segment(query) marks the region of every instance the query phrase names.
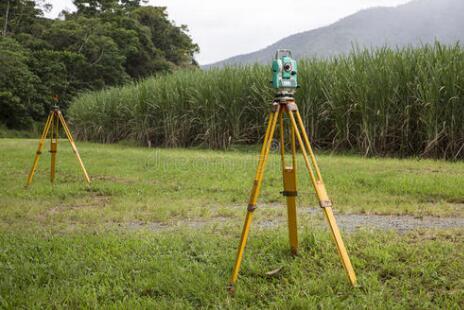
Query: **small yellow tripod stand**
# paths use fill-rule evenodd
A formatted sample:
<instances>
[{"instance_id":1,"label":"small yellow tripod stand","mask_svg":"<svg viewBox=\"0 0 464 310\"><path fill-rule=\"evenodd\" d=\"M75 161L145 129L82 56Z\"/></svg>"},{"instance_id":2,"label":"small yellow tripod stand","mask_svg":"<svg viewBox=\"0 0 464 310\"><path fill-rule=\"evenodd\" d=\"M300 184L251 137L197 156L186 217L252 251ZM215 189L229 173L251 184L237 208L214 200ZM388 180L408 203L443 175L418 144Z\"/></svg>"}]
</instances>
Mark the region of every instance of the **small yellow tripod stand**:
<instances>
[{"instance_id":1,"label":"small yellow tripod stand","mask_svg":"<svg viewBox=\"0 0 464 310\"><path fill-rule=\"evenodd\" d=\"M55 168L57 148L58 144L58 140L59 124L61 123L68 140L70 142L72 149L76 156L84 175L86 182L90 184L90 179L79 154L76 146L70 131L59 108L56 106L52 108L52 109L48 117L38 145L33 164L27 179L27 186L31 184L33 177L38 165L39 158L41 151L50 130L50 148L51 158L50 181L53 183L55 179Z\"/></svg>"},{"instance_id":2,"label":"small yellow tripod stand","mask_svg":"<svg viewBox=\"0 0 464 310\"><path fill-rule=\"evenodd\" d=\"M342 263L350 282L354 287L356 284L356 276L345 247L332 210L332 204L327 194L325 186L307 135L305 129L303 122L294 99L292 93L280 92L276 97L273 103L273 109L270 114L266 132L250 197L244 224L233 270L229 282L229 291L233 294L237 279L252 220L263 179L265 166L269 154L272 141L278 121L279 122L280 132L280 148L284 190L282 194L286 196L287 204L289 236L290 244L292 253L296 255L298 246L296 208L296 143L295 136L300 146L304 161L321 208L322 208L326 217ZM284 150L285 152L285 141L284 114L288 115L291 125L290 129L292 158L292 165L287 167L285 163Z\"/></svg>"}]
</instances>

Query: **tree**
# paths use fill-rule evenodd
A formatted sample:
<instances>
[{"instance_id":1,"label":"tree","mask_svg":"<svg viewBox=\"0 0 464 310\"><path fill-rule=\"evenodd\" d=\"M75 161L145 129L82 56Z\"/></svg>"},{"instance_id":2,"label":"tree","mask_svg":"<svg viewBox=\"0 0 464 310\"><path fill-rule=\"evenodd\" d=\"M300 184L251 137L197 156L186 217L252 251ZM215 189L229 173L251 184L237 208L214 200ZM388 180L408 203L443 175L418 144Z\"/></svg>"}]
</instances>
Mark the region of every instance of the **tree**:
<instances>
[{"instance_id":1,"label":"tree","mask_svg":"<svg viewBox=\"0 0 464 310\"><path fill-rule=\"evenodd\" d=\"M133 78L142 78L157 73L170 71L174 67L170 62L165 59L164 54L161 50L156 49L152 41L152 35L149 29L134 19L128 16L121 15L110 18L112 19L105 24L106 28L106 34L112 38L118 46L126 59L124 64L126 72Z\"/></svg>"},{"instance_id":2,"label":"tree","mask_svg":"<svg viewBox=\"0 0 464 310\"><path fill-rule=\"evenodd\" d=\"M97 17L117 27L136 31L139 39L143 45L138 55L126 55L130 64L132 61L137 69L129 74L134 77L138 77L145 76L161 69L163 71L172 67L168 63L181 67L190 66L198 66L193 57L195 53L199 52L199 46L193 43L188 33L188 29L186 25L176 26L170 21L165 7L141 6L141 1L145 3L148 1L132 0L74 0L74 3L79 10L71 15L82 15L88 17ZM139 62L147 62L148 67L144 70L139 66ZM129 22L129 19L138 21L139 25ZM130 71L135 66L126 66ZM149 40L146 40L146 34L149 34Z\"/></svg>"},{"instance_id":3,"label":"tree","mask_svg":"<svg viewBox=\"0 0 464 310\"><path fill-rule=\"evenodd\" d=\"M33 74L29 68L28 63L30 56L28 52L15 40L9 37L0 39L0 66L2 74L0 74L0 121L11 128L26 128L31 126L34 116L38 116L43 114L43 107L33 99L36 91L35 87L39 82L38 77Z\"/></svg>"},{"instance_id":4,"label":"tree","mask_svg":"<svg viewBox=\"0 0 464 310\"><path fill-rule=\"evenodd\" d=\"M151 33L151 40L156 48L163 52L166 59L178 66L186 66L195 65L193 55L199 51L198 45L193 43L187 32L188 31L187 26L183 25L178 27L174 25L168 20L168 16L166 11L166 7L148 7L140 7L132 11L133 16L143 25L147 27Z\"/></svg>"},{"instance_id":5,"label":"tree","mask_svg":"<svg viewBox=\"0 0 464 310\"><path fill-rule=\"evenodd\" d=\"M50 10L51 6L49 3L43 0L4 0L0 2L0 14L3 27L2 33L4 37L9 33L17 34L18 33L31 33L35 22L38 21L39 17L43 16L43 10Z\"/></svg>"},{"instance_id":6,"label":"tree","mask_svg":"<svg viewBox=\"0 0 464 310\"><path fill-rule=\"evenodd\" d=\"M6 0L6 6L4 16L4 23L3 30L2 34L4 38L6 35L8 23L10 8L10 0Z\"/></svg>"},{"instance_id":7,"label":"tree","mask_svg":"<svg viewBox=\"0 0 464 310\"><path fill-rule=\"evenodd\" d=\"M88 70L89 65L83 55L75 52L65 51L41 50L32 53L30 64L32 72L42 81L46 81L46 83L40 83L36 88L35 101L41 103L45 111L49 111L52 105L56 104L52 98L58 95L60 108L66 110L74 96L82 89L91 89L91 84L86 82L87 78Z\"/></svg>"},{"instance_id":8,"label":"tree","mask_svg":"<svg viewBox=\"0 0 464 310\"><path fill-rule=\"evenodd\" d=\"M111 25L106 25L100 19L78 16L70 20L60 21L56 20L44 36L47 42L52 45L54 50L63 51L69 51L83 55L86 58L87 64L86 68L87 74L85 78L92 89L97 89L111 85L119 85L125 82L129 79L124 67L125 57L117 45L108 33L108 29Z\"/></svg>"},{"instance_id":9,"label":"tree","mask_svg":"<svg viewBox=\"0 0 464 310\"><path fill-rule=\"evenodd\" d=\"M77 7L78 13L87 16L95 17L96 16L107 13L112 14L117 13L123 11L129 11L133 9L141 6L141 2L144 3L148 3L148 0L86 0L74 0L73 3Z\"/></svg>"}]
</instances>

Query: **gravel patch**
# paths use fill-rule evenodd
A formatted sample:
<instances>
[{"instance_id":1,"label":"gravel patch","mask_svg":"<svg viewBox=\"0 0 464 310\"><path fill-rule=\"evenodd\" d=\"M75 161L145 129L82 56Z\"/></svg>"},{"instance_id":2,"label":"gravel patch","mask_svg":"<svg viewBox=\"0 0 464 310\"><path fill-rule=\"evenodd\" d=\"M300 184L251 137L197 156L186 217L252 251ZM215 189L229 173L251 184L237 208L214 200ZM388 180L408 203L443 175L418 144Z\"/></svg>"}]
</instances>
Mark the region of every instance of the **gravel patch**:
<instances>
[{"instance_id":1,"label":"gravel patch","mask_svg":"<svg viewBox=\"0 0 464 310\"><path fill-rule=\"evenodd\" d=\"M429 216L419 217L407 215L385 215L363 214L339 214L335 213L335 217L341 230L350 231L367 228L383 230L394 230L400 232L404 232L416 229L436 229L459 228L464 228L464 218L454 217L437 217ZM309 215L311 222L317 225L325 225L323 212L319 207L313 208L298 208L298 215ZM259 221L257 226L264 228L271 228L280 225L286 225L286 218L281 219ZM262 207L265 208L282 208L281 204L270 204Z\"/></svg>"},{"instance_id":2,"label":"gravel patch","mask_svg":"<svg viewBox=\"0 0 464 310\"><path fill-rule=\"evenodd\" d=\"M383 230L395 230L399 232L405 232L411 230L425 228L441 229L452 228L464 228L464 218L451 218L425 217L419 218L411 216L371 215L347 214L340 214L335 216L339 225L342 230L351 231L362 228L371 228Z\"/></svg>"},{"instance_id":3,"label":"gravel patch","mask_svg":"<svg viewBox=\"0 0 464 310\"><path fill-rule=\"evenodd\" d=\"M464 228L464 218L447 218L426 216L420 218L412 216L384 215L346 214L336 214L336 219L339 226L342 231L351 232L361 229L393 230L402 233L412 230L419 229L437 229ZM179 228L201 229L206 226L219 225L223 225L230 222L231 219L226 217L217 217L208 219L190 219L167 222L132 222L118 225L130 230L136 230L145 229L155 231L175 230ZM315 208L299 209L299 214L309 214L309 222L305 217L305 224L309 224L314 227L325 227L326 225L322 211ZM277 227L286 225L286 217L280 217L271 220L267 219L260 220L258 216L251 226L261 229L272 229ZM303 222L300 218L299 225Z\"/></svg>"}]
</instances>

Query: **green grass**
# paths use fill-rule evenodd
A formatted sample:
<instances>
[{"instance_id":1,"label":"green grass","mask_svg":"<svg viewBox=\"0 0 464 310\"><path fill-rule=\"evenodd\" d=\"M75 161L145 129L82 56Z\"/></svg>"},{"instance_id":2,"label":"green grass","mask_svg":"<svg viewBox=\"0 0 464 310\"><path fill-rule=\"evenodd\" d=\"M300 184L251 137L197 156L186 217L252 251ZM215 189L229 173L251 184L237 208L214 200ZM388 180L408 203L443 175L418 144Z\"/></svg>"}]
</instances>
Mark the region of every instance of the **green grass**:
<instances>
[{"instance_id":1,"label":"green grass","mask_svg":"<svg viewBox=\"0 0 464 310\"><path fill-rule=\"evenodd\" d=\"M351 288L342 270L331 241L327 234L307 229L303 230L299 257L292 258L289 254L285 230L252 232L235 297L229 297L226 292L226 286L239 236L238 231L223 228L198 231L179 231L174 234L157 234L145 231L134 233L121 232L54 234L29 234L5 232L0 237L0 271L2 278L0 286L0 305L6 308L59 307L164 308L197 308L201 307L222 308L343 308L386 308L390 309L419 308L456 309L463 306L464 286L462 275L464 268L464 234L455 232L421 234L417 233L401 236L392 233L382 234L367 232L356 233L346 238L359 278L359 288ZM283 268L276 276L268 277L265 273L276 268Z\"/></svg>"},{"instance_id":2,"label":"green grass","mask_svg":"<svg viewBox=\"0 0 464 310\"><path fill-rule=\"evenodd\" d=\"M224 151L137 148L125 145L77 144L93 182L90 187L86 186L68 143L60 139L56 183L53 187L48 180L49 153L43 152L38 172L30 189L23 186L36 148L36 140L0 139L0 308L79 308L83 307L128 308L264 308L458 308L464 306L464 228L445 230L418 230L403 234L365 229L343 234L359 278L360 288L353 289L349 286L327 231L313 224L313 219L303 213L300 217L300 255L293 259L289 254L285 226L268 229L258 225L253 225L235 298L228 297L225 289L235 254L257 158L255 148ZM426 215L453 217L464 217L463 163L426 160L364 159L357 156L325 155L317 156L337 213L406 214L420 217ZM282 201L278 154L272 153L261 201L256 212L256 222L285 217L284 210L273 206ZM300 158L298 203L303 207L315 207L316 203ZM266 272L281 267L281 272L271 278ZM169 227L159 230L156 225Z\"/></svg>"},{"instance_id":3,"label":"green grass","mask_svg":"<svg viewBox=\"0 0 464 310\"><path fill-rule=\"evenodd\" d=\"M243 214L243 208L231 208L231 206L245 206L255 173L258 150L250 149L224 152L203 150L137 148L119 145L78 144L81 155L93 180L91 188L86 186L76 161L66 140L60 141L59 147L56 184L52 187L48 180L50 153L44 152L32 185L28 190L24 189L26 177L32 163L37 141L27 140L3 139L1 143L1 173L4 177L0 179L2 211L0 219L13 225L18 222L69 223L97 224L109 222L148 221L169 221L186 218L212 218L220 216L239 217ZM464 174L464 163L427 160L367 159L354 156L322 155L318 157L326 185L337 211L346 213L430 215L437 216L464 216L464 190L462 178ZM273 152L268 163L261 201L264 205L282 201L280 193L282 189L279 154ZM317 203L301 158L299 158L299 205L316 207ZM283 212L270 207L263 214L271 216Z\"/></svg>"}]
</instances>

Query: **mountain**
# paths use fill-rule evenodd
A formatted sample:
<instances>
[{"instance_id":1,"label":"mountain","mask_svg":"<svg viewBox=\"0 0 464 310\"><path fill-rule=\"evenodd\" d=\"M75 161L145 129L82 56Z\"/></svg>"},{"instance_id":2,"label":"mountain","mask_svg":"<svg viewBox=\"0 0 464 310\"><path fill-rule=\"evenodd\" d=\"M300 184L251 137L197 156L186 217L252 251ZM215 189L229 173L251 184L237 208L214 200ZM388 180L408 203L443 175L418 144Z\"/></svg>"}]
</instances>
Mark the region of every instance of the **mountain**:
<instances>
[{"instance_id":1,"label":"mountain","mask_svg":"<svg viewBox=\"0 0 464 310\"><path fill-rule=\"evenodd\" d=\"M363 10L342 19L335 23L328 26L292 35L281 40L263 49L247 54L240 55L203 67L220 67L226 65L261 63L267 63L271 61L276 50L280 48L292 49L294 57L298 58L311 56L324 57L347 53L355 46L373 48L384 46L396 47L411 46L416 46L426 43L432 43L436 40L446 44L453 43L459 41L464 42L464 0L415 0L396 7L380 7Z\"/></svg>"}]
</instances>

